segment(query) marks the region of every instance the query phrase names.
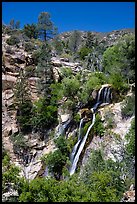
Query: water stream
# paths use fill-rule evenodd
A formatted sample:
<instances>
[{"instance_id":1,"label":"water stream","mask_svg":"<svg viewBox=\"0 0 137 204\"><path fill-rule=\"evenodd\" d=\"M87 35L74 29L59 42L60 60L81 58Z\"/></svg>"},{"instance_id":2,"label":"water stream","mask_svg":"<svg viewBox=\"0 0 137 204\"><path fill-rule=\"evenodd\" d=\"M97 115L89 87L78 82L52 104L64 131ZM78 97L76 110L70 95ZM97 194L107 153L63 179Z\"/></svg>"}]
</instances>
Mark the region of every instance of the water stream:
<instances>
[{"instance_id":1,"label":"water stream","mask_svg":"<svg viewBox=\"0 0 137 204\"><path fill-rule=\"evenodd\" d=\"M73 149L70 157L70 162L71 160L72 165L69 170L70 174L70 175L74 174L76 169L79 158L82 151L84 147L85 143L90 131L93 126L95 122L95 114L99 106L104 105L102 104L106 105L110 103L110 99L112 99L112 94L110 92L110 87L102 87L99 91L98 93L96 102L94 106L90 109L93 113L93 115L92 122L87 131L82 141L81 136L81 129L84 119L84 118L81 119L79 127L79 131L78 140Z\"/></svg>"},{"instance_id":2,"label":"water stream","mask_svg":"<svg viewBox=\"0 0 137 204\"><path fill-rule=\"evenodd\" d=\"M70 175L74 174L75 170L77 166L77 163L79 159L79 157L84 147L86 140L91 129L95 122L95 112L93 115L92 123L89 127L86 134L83 139L81 143L77 153L75 157L71 167L70 170Z\"/></svg>"}]
</instances>

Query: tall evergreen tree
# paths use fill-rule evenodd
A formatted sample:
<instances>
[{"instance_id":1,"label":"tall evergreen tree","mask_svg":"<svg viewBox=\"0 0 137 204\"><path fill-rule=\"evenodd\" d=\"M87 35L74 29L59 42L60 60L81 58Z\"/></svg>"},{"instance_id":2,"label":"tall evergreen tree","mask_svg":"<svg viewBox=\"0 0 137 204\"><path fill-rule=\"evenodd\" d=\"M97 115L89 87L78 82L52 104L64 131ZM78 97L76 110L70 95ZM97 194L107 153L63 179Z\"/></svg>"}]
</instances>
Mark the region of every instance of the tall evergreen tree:
<instances>
[{"instance_id":1,"label":"tall evergreen tree","mask_svg":"<svg viewBox=\"0 0 137 204\"><path fill-rule=\"evenodd\" d=\"M47 97L45 98L50 98L50 86L52 82L53 84L53 75L51 59L51 49L48 43L46 41L42 46L40 56L39 58L39 62L37 68L37 74L39 78L38 84L38 88L39 92L41 95Z\"/></svg>"},{"instance_id":2,"label":"tall evergreen tree","mask_svg":"<svg viewBox=\"0 0 137 204\"><path fill-rule=\"evenodd\" d=\"M37 39L38 37L38 33L37 26L36 25L32 23L33 24L26 24L24 27L23 31L27 37L32 38L33 38Z\"/></svg>"},{"instance_id":3,"label":"tall evergreen tree","mask_svg":"<svg viewBox=\"0 0 137 204\"><path fill-rule=\"evenodd\" d=\"M15 25L15 29L19 29L20 27L20 21L16 21Z\"/></svg>"},{"instance_id":4,"label":"tall evergreen tree","mask_svg":"<svg viewBox=\"0 0 137 204\"><path fill-rule=\"evenodd\" d=\"M81 38L81 33L79 31L75 30L72 34L70 38L70 40L68 46L70 50L74 53L76 53L78 50L79 44L80 46Z\"/></svg>"},{"instance_id":5,"label":"tall evergreen tree","mask_svg":"<svg viewBox=\"0 0 137 204\"><path fill-rule=\"evenodd\" d=\"M30 94L30 92L27 79L24 74L23 70L21 68L20 73L15 86L14 89L14 100L17 112L17 122L19 126L20 132L24 132L22 133L29 132L31 129L31 119L32 115L31 112L32 108L32 104Z\"/></svg>"},{"instance_id":6,"label":"tall evergreen tree","mask_svg":"<svg viewBox=\"0 0 137 204\"><path fill-rule=\"evenodd\" d=\"M14 19L11 19L9 25L10 23L10 28L13 29L15 28L15 23Z\"/></svg>"},{"instance_id":7,"label":"tall evergreen tree","mask_svg":"<svg viewBox=\"0 0 137 204\"><path fill-rule=\"evenodd\" d=\"M53 23L50 19L51 16L50 15L48 12L41 12L39 16L38 17L38 21L37 28L39 32L39 36L46 41L49 39L53 38L54 34L55 36L57 32L57 28L53 25Z\"/></svg>"}]
</instances>

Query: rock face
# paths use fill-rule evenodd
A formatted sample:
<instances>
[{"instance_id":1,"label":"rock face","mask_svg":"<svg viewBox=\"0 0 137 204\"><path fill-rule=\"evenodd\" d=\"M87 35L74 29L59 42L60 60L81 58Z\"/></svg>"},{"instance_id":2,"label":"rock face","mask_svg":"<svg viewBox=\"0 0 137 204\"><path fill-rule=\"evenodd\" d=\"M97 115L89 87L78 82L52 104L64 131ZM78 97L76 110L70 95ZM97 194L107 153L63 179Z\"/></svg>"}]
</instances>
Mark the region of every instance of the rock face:
<instances>
[{"instance_id":1,"label":"rock face","mask_svg":"<svg viewBox=\"0 0 137 204\"><path fill-rule=\"evenodd\" d=\"M123 194L123 198L122 198L121 202L135 202L135 188L133 184L132 184L129 189L129 191L128 191Z\"/></svg>"},{"instance_id":2,"label":"rock face","mask_svg":"<svg viewBox=\"0 0 137 204\"><path fill-rule=\"evenodd\" d=\"M100 138L99 136L94 137L89 145L86 150L82 161L82 166L84 167L90 155L92 149L97 150L103 147L104 154L104 158L106 159L110 158L116 161L116 159L121 160L121 152L123 147L126 142L125 140L125 136L128 132L130 127L131 127L131 122L134 117L134 116L126 120L122 120L121 113L121 104L122 102L119 103L111 104L99 109L100 114L102 118L102 120L105 124L105 113L108 112L108 111L113 113L114 115L114 122L115 124L114 128L111 129L111 133L107 132L106 133L103 137ZM114 154L115 153L116 158L115 159ZM81 174L82 172L82 167L81 169ZM117 136L114 134L118 134ZM106 129L107 131L107 128ZM121 142L118 142L119 141Z\"/></svg>"},{"instance_id":3,"label":"rock face","mask_svg":"<svg viewBox=\"0 0 137 204\"><path fill-rule=\"evenodd\" d=\"M10 135L19 132L18 127L16 121L16 111L12 108L14 104L14 97L13 88L16 83L19 72L22 67L23 70L27 66L34 65L34 60L31 55L26 52L22 42L19 47L15 46L10 46L5 42L10 36L5 33L2 37L2 49L3 53L2 72L3 72L2 77L2 137L3 137L2 141L5 149L10 153L11 161L21 168L21 176L25 176L27 179L31 180L35 178L40 175L46 170L41 161L41 156L50 152L55 151L56 148L54 143L52 140L47 143L39 141L39 135L33 133L29 135L25 135L26 141L29 143L30 151L28 155L26 155L28 162L26 163L22 160L17 157L13 150L13 145L10 139ZM68 58L64 57L60 58L56 56L52 58L53 72L53 77L55 82L59 82L61 79L61 69L66 68L70 68L73 74L83 71L84 72L89 73L87 70L85 71L80 62L70 62ZM111 107L115 115L115 121L117 125L113 130L113 132L119 134L122 139L124 139L124 136L127 132L130 127L131 119L123 121L120 114L120 104L116 104ZM85 155L83 159L83 166L87 159L90 153L91 149L95 149L99 147L103 142L108 145L106 149L106 158L108 154L111 155L111 149L117 147L115 143L110 137L105 136L103 140L98 137L94 138L89 146L86 150ZM56 128L60 133L71 123L72 117L72 112L62 112L61 105L68 99L64 97L59 104L58 114L59 124ZM116 31L104 34L92 32L97 35L100 43L104 40L106 43L106 47L113 45L117 40L119 38L129 31ZM37 82L40 78L33 76L35 77L28 77L28 81L31 89L31 96L33 102L38 99L37 92ZM79 110L80 117L84 119L85 122L92 120L93 112L87 108ZM65 41L66 41L70 38L71 32L60 34L60 38ZM71 131L67 129L68 136L70 135L77 136L77 129L75 126ZM80 46L83 46L87 33L82 31L81 34L82 38L82 42ZM97 95L97 91L93 91L92 94L93 99L96 99ZM100 113L103 119L104 108L100 109ZM108 87L111 85L107 84L101 87Z\"/></svg>"}]
</instances>

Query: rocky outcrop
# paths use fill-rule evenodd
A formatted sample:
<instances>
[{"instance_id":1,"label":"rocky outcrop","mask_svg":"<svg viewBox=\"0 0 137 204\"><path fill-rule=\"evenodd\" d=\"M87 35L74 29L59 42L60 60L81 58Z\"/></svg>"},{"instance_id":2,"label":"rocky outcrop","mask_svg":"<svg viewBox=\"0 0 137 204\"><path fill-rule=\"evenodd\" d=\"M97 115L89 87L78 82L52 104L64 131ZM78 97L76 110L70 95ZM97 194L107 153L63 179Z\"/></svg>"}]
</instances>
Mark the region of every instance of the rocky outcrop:
<instances>
[{"instance_id":1,"label":"rocky outcrop","mask_svg":"<svg viewBox=\"0 0 137 204\"><path fill-rule=\"evenodd\" d=\"M135 202L135 188L133 184L132 184L129 189L128 191L123 194L123 198L122 198L121 202Z\"/></svg>"},{"instance_id":2,"label":"rocky outcrop","mask_svg":"<svg viewBox=\"0 0 137 204\"><path fill-rule=\"evenodd\" d=\"M107 122L105 119L105 113L107 112L111 113L112 112L114 116L114 121L113 123L115 124L113 128L106 128L105 134L104 136L100 138L99 136L94 137L88 147L86 148L84 156L82 160L82 166L84 167L91 153L91 150L97 150L103 147L104 157L106 159L110 158L115 161L117 160L121 160L123 148L126 143L125 136L128 132L131 126L131 122L134 117L134 116L126 120L123 120L121 116L121 103L117 103L108 105L102 108L99 108L99 112L102 119L102 124L104 120L104 125L105 127ZM82 169L84 168L81 168L81 172L82 174Z\"/></svg>"},{"instance_id":3,"label":"rocky outcrop","mask_svg":"<svg viewBox=\"0 0 137 204\"><path fill-rule=\"evenodd\" d=\"M74 62L76 63L72 62L66 62L64 58L64 60L62 60L63 58L60 60L59 58L53 57L52 59L52 63L55 68L56 66L56 70L57 68L60 73L61 69L60 71L59 68L63 68L63 67L67 68L71 68L74 73L76 73L82 70L83 69L81 65L81 63Z\"/></svg>"}]
</instances>

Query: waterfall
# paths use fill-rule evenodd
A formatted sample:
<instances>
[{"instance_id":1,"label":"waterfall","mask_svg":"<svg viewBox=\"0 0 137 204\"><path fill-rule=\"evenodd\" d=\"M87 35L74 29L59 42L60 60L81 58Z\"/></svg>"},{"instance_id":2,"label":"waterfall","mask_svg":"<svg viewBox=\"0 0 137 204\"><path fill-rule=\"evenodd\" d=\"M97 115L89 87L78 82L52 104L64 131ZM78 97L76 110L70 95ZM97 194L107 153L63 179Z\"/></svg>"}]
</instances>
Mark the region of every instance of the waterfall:
<instances>
[{"instance_id":1,"label":"waterfall","mask_svg":"<svg viewBox=\"0 0 137 204\"><path fill-rule=\"evenodd\" d=\"M109 99L110 93L110 88L109 86L106 98L106 102L110 103L108 102L110 102L110 97Z\"/></svg>"},{"instance_id":2,"label":"waterfall","mask_svg":"<svg viewBox=\"0 0 137 204\"><path fill-rule=\"evenodd\" d=\"M80 138L77 143L76 143L70 156L70 160L72 164L74 158L79 144L81 140Z\"/></svg>"},{"instance_id":3,"label":"waterfall","mask_svg":"<svg viewBox=\"0 0 137 204\"><path fill-rule=\"evenodd\" d=\"M103 98L103 102L107 102L107 99L106 101L107 98L108 93L107 95L108 91L107 93L108 90L108 87L105 87L104 90Z\"/></svg>"},{"instance_id":4,"label":"waterfall","mask_svg":"<svg viewBox=\"0 0 137 204\"><path fill-rule=\"evenodd\" d=\"M65 131L68 127L71 121L71 119L69 119L65 122L63 123L65 124L61 124L59 125L57 133L55 133L55 137L57 137L63 134L64 134Z\"/></svg>"},{"instance_id":5,"label":"waterfall","mask_svg":"<svg viewBox=\"0 0 137 204\"><path fill-rule=\"evenodd\" d=\"M84 147L86 140L91 129L95 122L95 114L99 106L104 105L105 105L109 104L111 99L112 99L112 93L110 91L110 87L104 87L106 86L102 87L101 87L99 91L97 96L97 100L94 106L90 109L93 113L93 117L92 122L87 131L85 136L84 137L82 141L81 136L81 129L83 122L84 119L81 119L80 123L79 128L78 140L74 147L72 152L70 156L70 160L72 164L72 166L71 166L69 171L71 176L73 174L74 174L76 169L79 158L82 151Z\"/></svg>"},{"instance_id":6,"label":"waterfall","mask_svg":"<svg viewBox=\"0 0 137 204\"><path fill-rule=\"evenodd\" d=\"M78 140L74 147L72 152L70 156L70 159L71 163L72 163L77 150L79 144L81 140L81 130L84 119L83 117L80 121L79 129Z\"/></svg>"},{"instance_id":7,"label":"waterfall","mask_svg":"<svg viewBox=\"0 0 137 204\"><path fill-rule=\"evenodd\" d=\"M97 102L98 103L100 101L101 97L101 93L104 88L103 86L99 91L98 93Z\"/></svg>"},{"instance_id":8,"label":"waterfall","mask_svg":"<svg viewBox=\"0 0 137 204\"><path fill-rule=\"evenodd\" d=\"M79 130L78 141L81 137L81 130L84 119L83 117L80 121Z\"/></svg>"},{"instance_id":9,"label":"waterfall","mask_svg":"<svg viewBox=\"0 0 137 204\"><path fill-rule=\"evenodd\" d=\"M84 146L89 133L91 129L95 122L95 112L93 115L92 123L89 127L86 134L83 139L81 143L77 153L75 157L72 165L70 169L70 175L74 174L76 169L77 163L79 159L79 157L82 151Z\"/></svg>"}]
</instances>

